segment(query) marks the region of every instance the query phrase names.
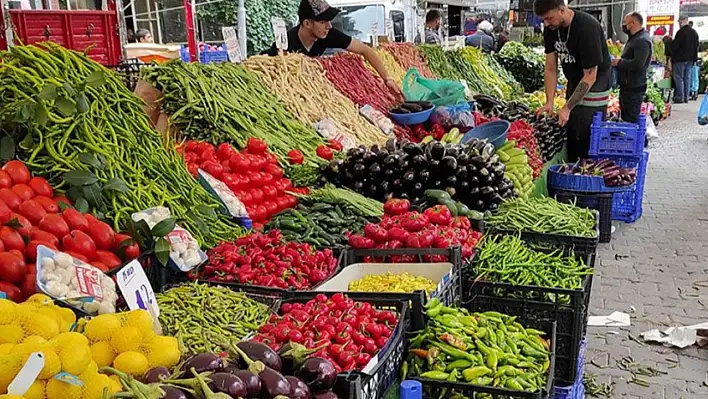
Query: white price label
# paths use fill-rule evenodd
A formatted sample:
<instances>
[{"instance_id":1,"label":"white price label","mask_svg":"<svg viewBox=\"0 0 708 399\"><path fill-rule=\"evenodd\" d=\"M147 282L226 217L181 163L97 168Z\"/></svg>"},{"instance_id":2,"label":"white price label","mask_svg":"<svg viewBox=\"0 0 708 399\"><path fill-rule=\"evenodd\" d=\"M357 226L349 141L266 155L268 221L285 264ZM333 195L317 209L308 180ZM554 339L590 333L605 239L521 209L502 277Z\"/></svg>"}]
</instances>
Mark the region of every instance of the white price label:
<instances>
[{"instance_id":1,"label":"white price label","mask_svg":"<svg viewBox=\"0 0 708 399\"><path fill-rule=\"evenodd\" d=\"M385 21L386 34L389 38L389 40L393 41L395 40L394 31L394 27L393 20L390 18L386 18Z\"/></svg>"},{"instance_id":2,"label":"white price label","mask_svg":"<svg viewBox=\"0 0 708 399\"><path fill-rule=\"evenodd\" d=\"M372 46L374 47L378 47L378 22L374 22L372 25L372 33L371 31L372 39Z\"/></svg>"},{"instance_id":3,"label":"white price label","mask_svg":"<svg viewBox=\"0 0 708 399\"><path fill-rule=\"evenodd\" d=\"M243 61L243 57L240 46L239 41L238 35L234 27L222 27L222 33L225 43L227 51L229 56L229 60L233 63L240 63Z\"/></svg>"},{"instance_id":4,"label":"white price label","mask_svg":"<svg viewBox=\"0 0 708 399\"><path fill-rule=\"evenodd\" d=\"M131 310L135 310L139 309L148 310L154 318L158 317L160 313L153 289L141 265L137 260L133 260L120 270L116 275L119 288L125 299L128 306Z\"/></svg>"},{"instance_id":5,"label":"white price label","mask_svg":"<svg viewBox=\"0 0 708 399\"><path fill-rule=\"evenodd\" d=\"M14 395L23 396L34 382L43 368L45 363L44 355L40 352L33 352L28 358L24 365L12 381L7 388L7 392Z\"/></svg>"},{"instance_id":6,"label":"white price label","mask_svg":"<svg viewBox=\"0 0 708 399\"><path fill-rule=\"evenodd\" d=\"M285 21L281 18L272 18L271 23L275 39L276 47L281 50L285 51L288 47L288 43L287 30Z\"/></svg>"}]
</instances>

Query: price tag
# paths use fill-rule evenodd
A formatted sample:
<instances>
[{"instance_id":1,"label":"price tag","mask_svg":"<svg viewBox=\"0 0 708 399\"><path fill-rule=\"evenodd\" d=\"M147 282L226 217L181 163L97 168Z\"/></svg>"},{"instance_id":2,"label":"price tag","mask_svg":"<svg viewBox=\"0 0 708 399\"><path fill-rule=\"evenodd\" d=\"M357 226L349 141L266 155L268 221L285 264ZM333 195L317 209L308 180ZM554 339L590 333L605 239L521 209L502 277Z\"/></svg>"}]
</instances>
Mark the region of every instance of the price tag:
<instances>
[{"instance_id":1,"label":"price tag","mask_svg":"<svg viewBox=\"0 0 708 399\"><path fill-rule=\"evenodd\" d=\"M282 18L272 18L271 23L275 39L275 43L277 48L284 51L287 50L288 46L287 30L285 22Z\"/></svg>"},{"instance_id":2,"label":"price tag","mask_svg":"<svg viewBox=\"0 0 708 399\"><path fill-rule=\"evenodd\" d=\"M16 376L8 386L6 391L10 394L23 396L34 382L43 368L45 363L44 355L40 352L35 352L30 355L22 368Z\"/></svg>"},{"instance_id":3,"label":"price tag","mask_svg":"<svg viewBox=\"0 0 708 399\"><path fill-rule=\"evenodd\" d=\"M240 63L243 61L243 57L241 51L239 40L235 27L222 27L222 33L225 43L227 51L229 56L229 60L233 63Z\"/></svg>"},{"instance_id":4,"label":"price tag","mask_svg":"<svg viewBox=\"0 0 708 399\"><path fill-rule=\"evenodd\" d=\"M158 318L160 313L153 289L141 265L137 260L133 260L120 270L116 275L118 287L123 295L129 308L132 310L142 309L150 312L154 319Z\"/></svg>"},{"instance_id":5,"label":"price tag","mask_svg":"<svg viewBox=\"0 0 708 399\"><path fill-rule=\"evenodd\" d=\"M92 297L99 300L99 301L103 299L103 295L100 282L99 270L92 267L88 267L80 265L74 265L74 271L77 278L78 286L77 291L84 296Z\"/></svg>"},{"instance_id":6,"label":"price tag","mask_svg":"<svg viewBox=\"0 0 708 399\"><path fill-rule=\"evenodd\" d=\"M372 33L371 31L372 38L372 42L371 42L373 47L378 47L378 22L374 22L372 25Z\"/></svg>"},{"instance_id":7,"label":"price tag","mask_svg":"<svg viewBox=\"0 0 708 399\"><path fill-rule=\"evenodd\" d=\"M386 18L385 21L386 34L389 38L389 40L394 41L395 41L394 28L393 20L390 18Z\"/></svg>"}]
</instances>

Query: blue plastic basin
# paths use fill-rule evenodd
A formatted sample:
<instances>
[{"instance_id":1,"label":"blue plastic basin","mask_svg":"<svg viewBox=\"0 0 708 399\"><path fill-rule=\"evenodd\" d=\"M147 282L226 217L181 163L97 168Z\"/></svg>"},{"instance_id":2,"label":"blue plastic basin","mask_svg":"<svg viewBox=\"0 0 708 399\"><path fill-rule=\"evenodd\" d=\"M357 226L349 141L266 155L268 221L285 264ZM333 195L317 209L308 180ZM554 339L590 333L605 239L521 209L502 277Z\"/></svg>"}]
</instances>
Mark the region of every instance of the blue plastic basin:
<instances>
[{"instance_id":1,"label":"blue plastic basin","mask_svg":"<svg viewBox=\"0 0 708 399\"><path fill-rule=\"evenodd\" d=\"M431 107L430 109L425 110L416 113L402 114L389 113L392 120L398 124L403 125L412 125L421 124L427 122L435 107Z\"/></svg>"},{"instance_id":2,"label":"blue plastic basin","mask_svg":"<svg viewBox=\"0 0 708 399\"><path fill-rule=\"evenodd\" d=\"M496 120L482 124L467 132L463 137L461 141L463 144L469 141L473 138L486 139L497 148L501 147L506 142L506 138L510 125L509 121L501 120Z\"/></svg>"}]
</instances>

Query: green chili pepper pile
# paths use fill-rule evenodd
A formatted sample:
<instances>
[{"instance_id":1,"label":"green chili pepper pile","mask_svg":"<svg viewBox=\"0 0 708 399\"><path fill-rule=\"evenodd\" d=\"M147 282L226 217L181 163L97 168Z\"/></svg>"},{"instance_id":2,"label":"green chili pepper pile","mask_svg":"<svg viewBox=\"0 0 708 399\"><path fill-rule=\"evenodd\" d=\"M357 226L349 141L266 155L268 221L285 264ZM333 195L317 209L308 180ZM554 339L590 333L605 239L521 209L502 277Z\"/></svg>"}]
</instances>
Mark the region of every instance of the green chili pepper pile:
<instances>
[{"instance_id":1,"label":"green chili pepper pile","mask_svg":"<svg viewBox=\"0 0 708 399\"><path fill-rule=\"evenodd\" d=\"M159 320L164 330L164 334L178 337L183 345L185 353L217 353L221 351L220 346L216 343L225 340L238 341L256 330L265 323L270 315L270 307L262 303L252 300L243 293L234 291L228 288L208 285L194 282L172 288L156 296L160 311Z\"/></svg>"},{"instance_id":2,"label":"green chili pepper pile","mask_svg":"<svg viewBox=\"0 0 708 399\"><path fill-rule=\"evenodd\" d=\"M439 45L424 45L426 44L418 46L419 51L427 61L427 65L433 73L441 79L444 79L458 81L466 79L454 66L450 64L449 59L445 54L445 52Z\"/></svg>"},{"instance_id":3,"label":"green chili pepper pile","mask_svg":"<svg viewBox=\"0 0 708 399\"><path fill-rule=\"evenodd\" d=\"M316 155L316 147L325 143L313 129L299 122L287 111L283 105L260 81L257 75L243 66L230 63L209 64L189 63L176 61L145 69L142 77L162 91L163 97L162 105L172 121L187 138L210 141L214 144L230 142L240 148L245 148L248 138L255 137L264 140L283 164L288 161L288 152L294 149L300 150L304 155L304 164L316 165L325 161Z\"/></svg>"},{"instance_id":4,"label":"green chili pepper pile","mask_svg":"<svg viewBox=\"0 0 708 399\"><path fill-rule=\"evenodd\" d=\"M379 218L384 215L384 205L380 202L366 197L349 189L338 188L328 183L325 187L312 191L307 198L315 199L319 201L326 201L341 204L346 204L354 208L361 216Z\"/></svg>"},{"instance_id":5,"label":"green chili pepper pile","mask_svg":"<svg viewBox=\"0 0 708 399\"><path fill-rule=\"evenodd\" d=\"M410 340L409 356L403 366L404 379L411 376L440 380L463 382L475 385L501 387L515 390L532 392L545 388L550 364L549 348L551 343L542 337L543 332L525 328L513 317L495 312L473 313L458 309L444 306L439 300L433 299L426 306L426 312L430 319L426 328ZM484 394L477 394L477 398L492 398Z\"/></svg>"},{"instance_id":6,"label":"green chili pepper pile","mask_svg":"<svg viewBox=\"0 0 708 399\"><path fill-rule=\"evenodd\" d=\"M339 205L336 200L302 198L295 209L287 209L273 217L266 226L266 230L275 229L280 229L285 240L309 243L317 246L336 247L347 246L346 232L356 233L361 232L366 224L378 221L377 218L367 217L352 206L345 203Z\"/></svg>"},{"instance_id":7,"label":"green chili pepper pile","mask_svg":"<svg viewBox=\"0 0 708 399\"><path fill-rule=\"evenodd\" d=\"M115 227L124 226L131 213L160 205L168 207L181 225L192 233L202 245L214 245L222 240L231 240L242 234L243 230L228 219L216 216L217 201L190 176L182 159L174 149L173 143L167 142L152 129L141 100L126 88L120 77L84 55L49 42L36 46L15 46L9 51L0 53L0 129L14 138L23 159L33 173L49 179L55 188L68 191L67 195L74 200L84 198L95 210L104 212L106 219L113 221ZM63 179L68 172L71 179L73 187L69 188Z\"/></svg>"},{"instance_id":8,"label":"green chili pepper pile","mask_svg":"<svg viewBox=\"0 0 708 399\"><path fill-rule=\"evenodd\" d=\"M585 237L597 237L595 210L593 211L570 204L561 203L550 197L527 198L518 198L503 202L496 213L485 220L490 227L498 229Z\"/></svg>"},{"instance_id":9,"label":"green chili pepper pile","mask_svg":"<svg viewBox=\"0 0 708 399\"><path fill-rule=\"evenodd\" d=\"M515 285L531 285L535 286L568 289L581 289L584 276L593 274L593 269L586 266L582 259L578 261L572 252L566 257L561 249L548 253L536 251L530 248L518 236L494 236L486 235L472 265L474 278L495 282L509 283ZM558 300L566 303L571 299L566 295L559 295ZM552 293L544 293L545 299L554 300L556 295Z\"/></svg>"}]
</instances>

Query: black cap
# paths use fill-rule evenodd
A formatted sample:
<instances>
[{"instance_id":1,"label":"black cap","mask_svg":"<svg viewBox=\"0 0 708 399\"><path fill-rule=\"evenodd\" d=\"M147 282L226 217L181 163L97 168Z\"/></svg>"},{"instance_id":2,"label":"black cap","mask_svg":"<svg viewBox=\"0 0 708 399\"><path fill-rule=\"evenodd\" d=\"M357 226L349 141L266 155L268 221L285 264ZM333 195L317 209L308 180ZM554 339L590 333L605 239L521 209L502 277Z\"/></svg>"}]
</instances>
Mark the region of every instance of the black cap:
<instances>
[{"instance_id":1,"label":"black cap","mask_svg":"<svg viewBox=\"0 0 708 399\"><path fill-rule=\"evenodd\" d=\"M312 19L320 21L331 21L339 14L340 10L331 6L324 0L301 0L299 7L298 14L300 21L308 19Z\"/></svg>"}]
</instances>

